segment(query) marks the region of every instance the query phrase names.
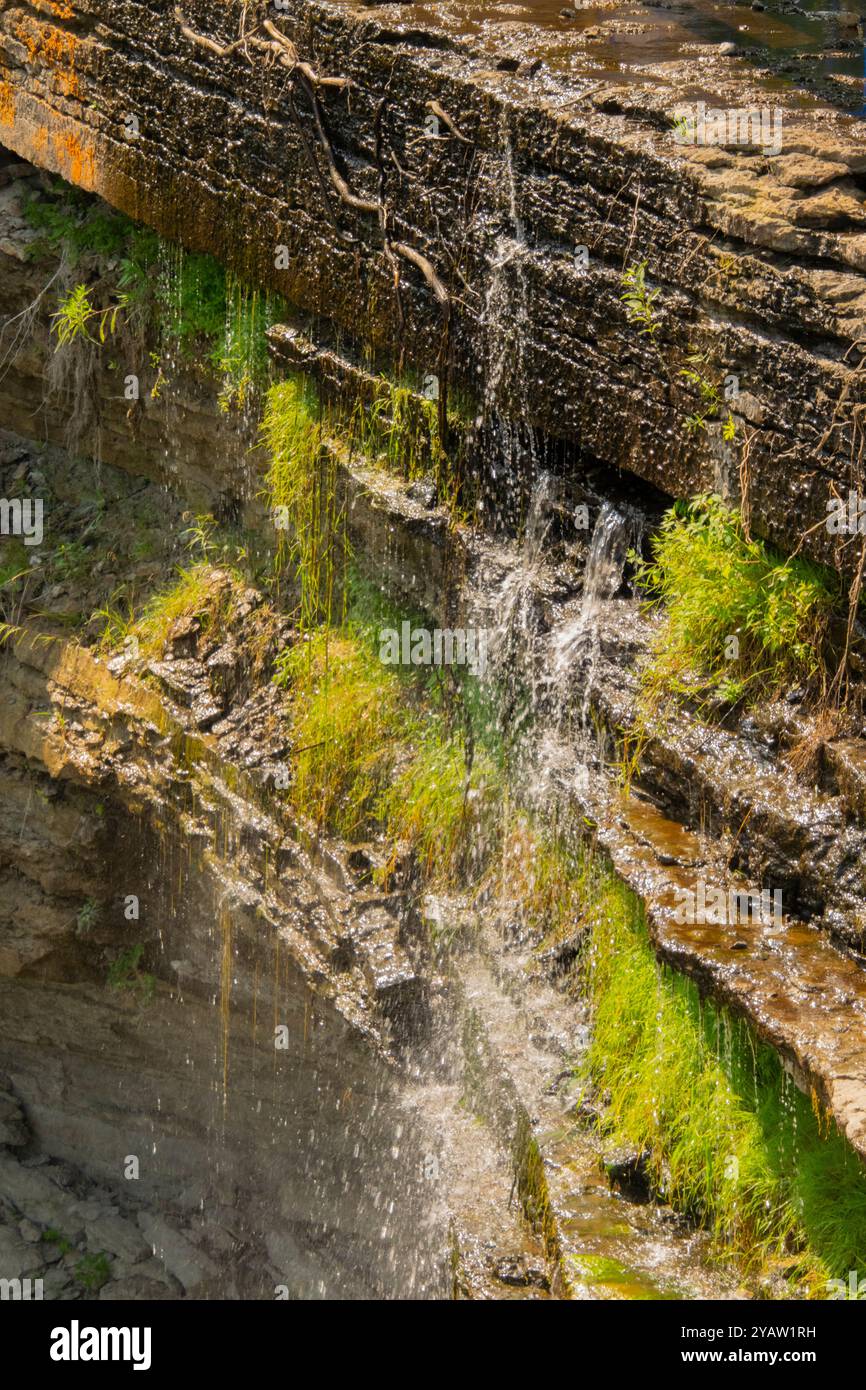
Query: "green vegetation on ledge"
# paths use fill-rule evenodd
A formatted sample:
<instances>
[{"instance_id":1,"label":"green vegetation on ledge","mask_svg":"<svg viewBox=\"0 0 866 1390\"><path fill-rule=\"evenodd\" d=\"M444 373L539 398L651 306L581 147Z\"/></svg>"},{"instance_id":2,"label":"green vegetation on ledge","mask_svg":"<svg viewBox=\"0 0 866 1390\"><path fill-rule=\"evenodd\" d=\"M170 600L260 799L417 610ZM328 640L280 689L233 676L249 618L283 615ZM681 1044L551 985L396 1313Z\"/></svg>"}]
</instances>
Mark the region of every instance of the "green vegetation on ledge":
<instances>
[{"instance_id":1,"label":"green vegetation on ledge","mask_svg":"<svg viewBox=\"0 0 866 1390\"><path fill-rule=\"evenodd\" d=\"M756 1041L746 1025L700 999L694 983L657 962L638 899L605 867L595 863L586 878L590 942L584 953L584 984L594 1013L587 1077L605 1102L601 1123L614 1140L644 1154L654 1192L709 1227L720 1254L735 1253L752 1272L779 1272L807 1292L825 1298L827 1278L844 1277L861 1263L866 1243L866 1175L860 1161L816 1100L805 1097L785 1074L774 1051Z\"/></svg>"},{"instance_id":2,"label":"green vegetation on ledge","mask_svg":"<svg viewBox=\"0 0 866 1390\"><path fill-rule=\"evenodd\" d=\"M170 373L185 364L207 371L220 382L219 403L223 410L241 409L268 384L269 370L266 330L285 313L280 297L258 291L240 281L211 256L187 251L57 179L29 202L26 212L30 225L39 232L29 251L33 259L60 255L66 268L87 277L61 291L52 324L61 350L83 338L100 347L107 337L123 330L148 350L155 377L151 393L158 396L167 386Z\"/></svg>"},{"instance_id":3,"label":"green vegetation on ledge","mask_svg":"<svg viewBox=\"0 0 866 1390\"><path fill-rule=\"evenodd\" d=\"M359 612L358 590L350 594L349 611L342 627L321 626L278 658L276 680L290 692L294 753L290 799L298 812L326 831L351 840L382 832L387 848L386 878L394 869L401 849L409 852L423 876L476 881L497 835L495 816L502 787L501 751L486 741L481 710L474 723L461 691L438 682L436 674L385 666L380 662L369 596L362 590L365 612Z\"/></svg>"},{"instance_id":4,"label":"green vegetation on ledge","mask_svg":"<svg viewBox=\"0 0 866 1390\"><path fill-rule=\"evenodd\" d=\"M652 560L637 563L636 581L651 594L650 606L663 608L663 621L655 642L652 664L645 676L645 688L656 700L665 693L706 700L714 697L730 703L778 695L783 690L801 684L818 700L826 691L833 663L829 626L842 597L838 578L801 557L782 558L768 544L746 537L740 517L716 496L700 496L687 503L677 503L666 515L652 546Z\"/></svg>"}]
</instances>

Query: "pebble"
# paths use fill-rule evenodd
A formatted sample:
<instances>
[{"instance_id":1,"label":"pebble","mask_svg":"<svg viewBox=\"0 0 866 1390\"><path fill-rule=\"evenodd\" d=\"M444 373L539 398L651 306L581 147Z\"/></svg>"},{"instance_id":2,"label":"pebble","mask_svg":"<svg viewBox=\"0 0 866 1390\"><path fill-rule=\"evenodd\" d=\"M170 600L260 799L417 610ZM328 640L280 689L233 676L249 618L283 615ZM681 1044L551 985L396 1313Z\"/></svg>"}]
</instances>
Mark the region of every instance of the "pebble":
<instances>
[{"instance_id":1,"label":"pebble","mask_svg":"<svg viewBox=\"0 0 866 1390\"><path fill-rule=\"evenodd\" d=\"M719 45L718 53L722 56L735 56L738 51L737 45L732 42L728 41Z\"/></svg>"}]
</instances>

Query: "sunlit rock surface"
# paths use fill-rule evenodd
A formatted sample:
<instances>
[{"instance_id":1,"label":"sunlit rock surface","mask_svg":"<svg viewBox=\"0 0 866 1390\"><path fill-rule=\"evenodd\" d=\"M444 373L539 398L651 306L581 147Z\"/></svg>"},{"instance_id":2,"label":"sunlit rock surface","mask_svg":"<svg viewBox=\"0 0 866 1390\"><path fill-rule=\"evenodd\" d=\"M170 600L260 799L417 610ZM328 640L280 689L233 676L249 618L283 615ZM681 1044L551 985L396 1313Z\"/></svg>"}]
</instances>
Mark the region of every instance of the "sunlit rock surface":
<instances>
[{"instance_id":1,"label":"sunlit rock surface","mask_svg":"<svg viewBox=\"0 0 866 1390\"><path fill-rule=\"evenodd\" d=\"M193 247L206 249L318 317L320 332L367 344L461 383L490 409L523 425L504 437L505 466L518 475L536 445L525 428L554 436L679 495L715 488L736 497L745 487L756 529L789 545L825 517L830 487L847 488L857 442L866 232L862 185L866 154L851 33L831 21L790 20L733 6L729 17L689 6L667 11L583 10L562 18L550 5L518 7L506 18L473 5L363 7L296 1L274 20L251 12L239 47L242 6L194 0L176 15L173 4L97 0L68 4L8 5L0 19L0 137L7 146ZM707 354L707 373L717 387L736 376L739 395L729 403L747 450L741 467L723 438L721 414L692 435L682 429L697 400L680 374L693 354ZM645 260L658 331L641 335L621 304L623 269ZM288 35L315 77L345 78L347 84L319 87L314 109L310 79L288 79L279 34ZM698 105L725 113L724 148L698 132ZM765 111L759 146L739 143L737 112ZM828 559L847 560L819 525L807 544ZM692 113L691 143L677 143L674 119L684 109ZM738 55L725 58L709 40L732 36ZM819 62L822 39L838 46L838 62Z\"/></svg>"}]
</instances>

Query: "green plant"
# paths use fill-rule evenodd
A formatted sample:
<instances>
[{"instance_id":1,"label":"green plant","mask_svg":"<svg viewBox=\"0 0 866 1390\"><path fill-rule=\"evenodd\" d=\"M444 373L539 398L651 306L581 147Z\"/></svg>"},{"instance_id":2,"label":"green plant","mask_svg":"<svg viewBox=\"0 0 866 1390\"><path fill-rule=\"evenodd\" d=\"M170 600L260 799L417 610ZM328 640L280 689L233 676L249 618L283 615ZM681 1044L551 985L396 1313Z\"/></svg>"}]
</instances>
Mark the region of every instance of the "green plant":
<instances>
[{"instance_id":1,"label":"green plant","mask_svg":"<svg viewBox=\"0 0 866 1390\"><path fill-rule=\"evenodd\" d=\"M123 253L135 225L124 215L113 211L59 178L48 188L28 201L25 208L25 217L29 225L41 233L29 246L30 259L39 259L63 250L73 269L84 255L114 259Z\"/></svg>"},{"instance_id":2,"label":"green plant","mask_svg":"<svg viewBox=\"0 0 866 1390\"><path fill-rule=\"evenodd\" d=\"M409 723L399 679L382 666L372 649L349 633L320 628L278 659L275 680L292 691L293 768L292 799L297 809L316 824L348 839L368 833L381 796L392 777Z\"/></svg>"},{"instance_id":3,"label":"green plant","mask_svg":"<svg viewBox=\"0 0 866 1390\"><path fill-rule=\"evenodd\" d=\"M686 112L680 112L672 116L671 121L672 128L681 142L689 142L692 137L692 118Z\"/></svg>"},{"instance_id":4,"label":"green plant","mask_svg":"<svg viewBox=\"0 0 866 1390\"><path fill-rule=\"evenodd\" d=\"M525 812L511 811L506 815L500 855L493 864L485 887L497 901L518 917L522 925L540 939L539 949L545 949L574 936L584 923L587 887L588 859L580 847L574 847L566 836L556 830L536 825Z\"/></svg>"},{"instance_id":5,"label":"green plant","mask_svg":"<svg viewBox=\"0 0 866 1390\"><path fill-rule=\"evenodd\" d=\"M91 343L105 343L107 333L113 335L116 330L118 315L124 306L122 298L115 305L100 309L93 305L86 285L80 284L75 287L60 301L57 312L51 318L51 329L58 339L58 346L65 346L81 336ZM93 329L98 336L93 337Z\"/></svg>"},{"instance_id":6,"label":"green plant","mask_svg":"<svg viewBox=\"0 0 866 1390\"><path fill-rule=\"evenodd\" d=\"M270 465L266 480L266 492L278 532L277 568L291 561L300 582L300 625L305 632L333 618L335 584L349 554L341 506L337 496L337 466L333 450L325 445L322 404L312 383L306 378L294 378L272 386L267 395L261 428L262 439L269 454Z\"/></svg>"},{"instance_id":7,"label":"green plant","mask_svg":"<svg viewBox=\"0 0 866 1390\"><path fill-rule=\"evenodd\" d=\"M105 1252L84 1255L75 1267L74 1276L77 1282L90 1292L95 1293L107 1283L110 1277L110 1266L108 1258Z\"/></svg>"},{"instance_id":8,"label":"green plant","mask_svg":"<svg viewBox=\"0 0 866 1390\"><path fill-rule=\"evenodd\" d=\"M29 203L26 212L30 224L40 232L30 248L34 257L61 253L74 269L83 258L100 273L101 283L114 289L114 303L105 309L96 307L88 284L78 284L63 298L51 322L60 347L79 339L102 345L122 322L156 343L149 357L157 373L150 394L157 400L168 382L165 363L184 359L221 377L220 409L243 408L267 380L269 368L266 331L284 312L283 300L250 287L229 274L212 256L186 251L60 181Z\"/></svg>"},{"instance_id":9,"label":"green plant","mask_svg":"<svg viewBox=\"0 0 866 1390\"><path fill-rule=\"evenodd\" d=\"M138 638L140 651L143 656L160 654L175 625L182 619L195 618L199 620L201 632L222 631L230 622L244 578L234 569L215 569L205 560L186 568L180 567L173 583L166 589L152 596L131 631ZM123 630L123 620L115 620L115 630Z\"/></svg>"},{"instance_id":10,"label":"green plant","mask_svg":"<svg viewBox=\"0 0 866 1390\"><path fill-rule=\"evenodd\" d=\"M101 915L101 908L96 899L88 898L79 910L76 917L76 935L81 936L88 935L99 922Z\"/></svg>"},{"instance_id":11,"label":"green plant","mask_svg":"<svg viewBox=\"0 0 866 1390\"><path fill-rule=\"evenodd\" d=\"M658 330L659 325L653 305L661 292L657 289L650 290L646 283L646 261L641 261L626 268L621 278L622 291L620 298L626 307L626 314L629 321L640 325L639 332L653 338Z\"/></svg>"},{"instance_id":12,"label":"green plant","mask_svg":"<svg viewBox=\"0 0 866 1390\"><path fill-rule=\"evenodd\" d=\"M724 693L734 683L752 699L803 683L817 695L823 694L832 660L830 621L841 594L838 578L801 557L783 558L763 542L746 537L738 514L711 494L675 505L666 515L652 545L652 558L648 563L633 555L637 582L651 594L649 606L662 608L662 623L654 643L652 661L644 677L644 691L655 697L665 692L695 696Z\"/></svg>"},{"instance_id":13,"label":"green plant","mask_svg":"<svg viewBox=\"0 0 866 1390\"><path fill-rule=\"evenodd\" d=\"M690 365L680 370L678 375L698 391L703 408L690 414L684 419L684 427L687 433L698 433L707 429L707 421L721 415L724 409L723 397L717 385L705 372L707 361L707 355L693 351L686 359ZM736 437L736 423L729 409L722 424L722 435L726 442L733 442Z\"/></svg>"},{"instance_id":14,"label":"green plant","mask_svg":"<svg viewBox=\"0 0 866 1390\"><path fill-rule=\"evenodd\" d=\"M855 1154L814 1099L800 1093L784 1072L774 1051L755 1040L747 1026L700 998L691 980L659 964L648 936L640 903L603 863L595 859L584 876L585 910L591 926L590 946L582 955L584 985L593 1009L593 1028L586 1077L607 1100L601 1124L614 1140L643 1153L653 1189L679 1209L707 1224L721 1253L735 1252L753 1269L784 1272L817 1292L826 1288L825 1279L857 1267L866 1246L866 1176Z\"/></svg>"},{"instance_id":15,"label":"green plant","mask_svg":"<svg viewBox=\"0 0 866 1390\"><path fill-rule=\"evenodd\" d=\"M394 867L397 845L401 843L411 851L423 877L471 881L480 875L494 844L499 825L494 814L501 789L498 768L484 751L476 751L470 762L467 758L465 741L461 734L445 735L441 719L432 714L424 725L412 731L413 749L407 763L380 795L376 809L393 849L391 861L385 871L385 878Z\"/></svg>"},{"instance_id":16,"label":"green plant","mask_svg":"<svg viewBox=\"0 0 866 1390\"><path fill-rule=\"evenodd\" d=\"M109 967L106 981L108 988L120 992L133 992L142 1004L148 1004L153 996L156 984L155 976L141 970L140 965L145 949L140 942L119 953Z\"/></svg>"},{"instance_id":17,"label":"green plant","mask_svg":"<svg viewBox=\"0 0 866 1390\"><path fill-rule=\"evenodd\" d=\"M225 326L226 304L226 272L217 260L208 255L190 252L175 244L160 241L156 287L158 323L163 342L190 357L209 356L215 366Z\"/></svg>"},{"instance_id":18,"label":"green plant","mask_svg":"<svg viewBox=\"0 0 866 1390\"><path fill-rule=\"evenodd\" d=\"M94 612L91 618L92 622L101 621L102 626L97 641L100 651L110 651L118 648L135 635L136 620L131 602L128 598L125 612L111 604ZM120 597L116 592L113 598Z\"/></svg>"},{"instance_id":19,"label":"green plant","mask_svg":"<svg viewBox=\"0 0 866 1390\"><path fill-rule=\"evenodd\" d=\"M282 307L282 303L228 275L226 279L226 301L221 343L215 354L217 369L224 379L219 397L220 409L226 412L231 408L243 408L254 392L266 383L269 372L269 359L266 331L275 321Z\"/></svg>"},{"instance_id":20,"label":"green plant","mask_svg":"<svg viewBox=\"0 0 866 1390\"><path fill-rule=\"evenodd\" d=\"M422 876L472 881L480 876L498 837L497 805L503 782L503 767L495 740L488 740L480 703L464 704L464 690L441 683L441 673L384 665L379 656L379 630L383 626L399 629L401 619L379 593L353 575L346 602L351 616L342 629L320 627L277 658L275 680L290 692L294 752L291 798L298 810L321 828L351 839L381 831L391 851L381 876L387 881L395 866L399 849L409 850Z\"/></svg>"},{"instance_id":21,"label":"green plant","mask_svg":"<svg viewBox=\"0 0 866 1390\"><path fill-rule=\"evenodd\" d=\"M147 319L152 316L154 307L154 274L159 264L163 244L157 234L148 228L130 223L124 246L118 273L118 285L123 295L124 302L129 311Z\"/></svg>"},{"instance_id":22,"label":"green plant","mask_svg":"<svg viewBox=\"0 0 866 1390\"><path fill-rule=\"evenodd\" d=\"M65 1255L71 1252L74 1248L73 1244L57 1230L54 1228L47 1228L42 1234L41 1239L47 1242L55 1245L61 1255Z\"/></svg>"},{"instance_id":23,"label":"green plant","mask_svg":"<svg viewBox=\"0 0 866 1390\"><path fill-rule=\"evenodd\" d=\"M79 539L67 542L62 542L48 558L48 563L59 579L73 581L80 579L89 573L93 562L93 556L86 546Z\"/></svg>"}]
</instances>

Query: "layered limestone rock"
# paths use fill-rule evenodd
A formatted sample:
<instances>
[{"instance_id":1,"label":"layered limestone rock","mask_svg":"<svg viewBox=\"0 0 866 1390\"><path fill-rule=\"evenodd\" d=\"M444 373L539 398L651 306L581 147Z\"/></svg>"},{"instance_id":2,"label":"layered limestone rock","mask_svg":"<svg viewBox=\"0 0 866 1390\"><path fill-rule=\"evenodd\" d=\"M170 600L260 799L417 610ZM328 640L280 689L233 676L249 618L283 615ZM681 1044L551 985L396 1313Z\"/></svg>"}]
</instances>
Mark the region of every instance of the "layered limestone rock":
<instances>
[{"instance_id":1,"label":"layered limestone rock","mask_svg":"<svg viewBox=\"0 0 866 1390\"><path fill-rule=\"evenodd\" d=\"M822 527L829 495L858 485L866 227L862 188L866 154L862 124L816 100L785 93L755 61L731 61L674 34L660 63L643 71L632 53L611 76L590 61L593 33L569 21L511 26L446 8L441 15L298 0L278 10L196 0L177 10L167 0L8 4L0 20L0 137L14 152L56 172L191 247L210 251L257 283L270 285L357 351L369 346L464 386L484 406L500 454L516 479L543 447L532 431L632 471L676 496L713 488L746 498L756 529L790 547L809 529L812 552L845 564L849 556ZM645 262L654 330L643 334L622 303L624 269ZM740 394L713 407L705 429L685 430L682 423L701 406L697 383L681 375L697 354L699 373L718 394L733 376ZM696 133L697 102L734 115L720 147ZM744 145L736 114L766 108L775 124ZM689 143L678 143L674 120L685 105L693 118ZM729 407L738 433L733 445L721 436Z\"/></svg>"}]
</instances>

